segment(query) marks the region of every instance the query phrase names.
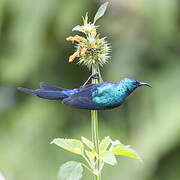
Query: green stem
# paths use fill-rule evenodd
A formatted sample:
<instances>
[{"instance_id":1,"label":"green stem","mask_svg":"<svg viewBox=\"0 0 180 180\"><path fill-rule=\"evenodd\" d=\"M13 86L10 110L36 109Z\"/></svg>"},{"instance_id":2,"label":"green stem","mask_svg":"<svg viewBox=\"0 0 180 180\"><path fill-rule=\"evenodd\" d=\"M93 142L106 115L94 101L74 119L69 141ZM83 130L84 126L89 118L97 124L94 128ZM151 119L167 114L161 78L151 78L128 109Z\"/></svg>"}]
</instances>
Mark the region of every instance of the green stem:
<instances>
[{"instance_id":1,"label":"green stem","mask_svg":"<svg viewBox=\"0 0 180 180\"><path fill-rule=\"evenodd\" d=\"M95 150L99 156L99 144L98 129L98 111L96 110L91 110L91 114L92 130L92 140L94 144L95 148ZM98 72L99 72L100 75L99 69L98 65L94 65L93 67L92 65L92 74L94 74ZM98 175L94 175L94 180L101 180L101 173L98 173ZM99 80L97 79L92 79L92 84L98 84L99 82ZM98 159L98 162L95 168L96 168L97 172L99 172L99 165L100 163Z\"/></svg>"}]
</instances>

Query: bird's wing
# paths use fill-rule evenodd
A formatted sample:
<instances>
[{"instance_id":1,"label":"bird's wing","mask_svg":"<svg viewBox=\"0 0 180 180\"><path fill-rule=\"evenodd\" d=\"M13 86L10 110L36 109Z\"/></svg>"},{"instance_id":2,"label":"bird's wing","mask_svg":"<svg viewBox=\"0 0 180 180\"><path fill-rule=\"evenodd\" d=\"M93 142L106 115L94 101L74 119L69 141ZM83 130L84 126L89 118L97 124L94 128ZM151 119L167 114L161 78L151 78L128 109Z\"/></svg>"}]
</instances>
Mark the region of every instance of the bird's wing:
<instances>
[{"instance_id":1,"label":"bird's wing","mask_svg":"<svg viewBox=\"0 0 180 180\"><path fill-rule=\"evenodd\" d=\"M106 94L109 88L111 88L111 86L107 86L109 87L103 89L98 93L96 93L96 90L104 86L104 83L100 84L94 84L90 86L87 86L87 88L81 89L80 90L80 91L74 94L68 98L65 99L61 102L64 104L68 106L84 109L94 110L103 109L105 108L101 106L101 105L93 101L93 98L97 97L101 97L103 98Z\"/></svg>"},{"instance_id":2,"label":"bird's wing","mask_svg":"<svg viewBox=\"0 0 180 180\"><path fill-rule=\"evenodd\" d=\"M86 84L88 85L81 86L79 89L80 91L83 90L84 90L91 87L95 86L95 84Z\"/></svg>"},{"instance_id":3,"label":"bird's wing","mask_svg":"<svg viewBox=\"0 0 180 180\"><path fill-rule=\"evenodd\" d=\"M80 91L71 96L70 97L63 100L62 103L68 106L78 108L84 109L88 109L92 110L93 109L98 109L97 104L94 103L92 99L92 89L96 88L98 86L94 84L93 85L85 87L80 88Z\"/></svg>"},{"instance_id":4,"label":"bird's wing","mask_svg":"<svg viewBox=\"0 0 180 180\"><path fill-rule=\"evenodd\" d=\"M57 91L61 91L66 89L62 88L56 86L50 85L44 82L40 82L40 87L43 89Z\"/></svg>"},{"instance_id":5,"label":"bird's wing","mask_svg":"<svg viewBox=\"0 0 180 180\"><path fill-rule=\"evenodd\" d=\"M60 87L59 87L48 84L44 82L40 82L40 87L41 89L52 90L57 91L55 90L59 91L64 90L68 90ZM96 85L94 84L87 84L89 85L82 86L78 89L80 90L83 90L90 87Z\"/></svg>"}]
</instances>

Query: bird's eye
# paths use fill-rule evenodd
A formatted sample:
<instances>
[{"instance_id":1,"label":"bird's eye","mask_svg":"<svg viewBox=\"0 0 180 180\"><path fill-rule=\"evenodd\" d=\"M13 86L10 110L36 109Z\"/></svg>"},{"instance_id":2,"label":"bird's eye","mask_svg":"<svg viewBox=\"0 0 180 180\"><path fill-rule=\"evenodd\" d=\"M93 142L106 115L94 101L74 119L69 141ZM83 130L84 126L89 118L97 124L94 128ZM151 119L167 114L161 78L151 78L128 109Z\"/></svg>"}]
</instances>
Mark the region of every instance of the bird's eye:
<instances>
[{"instance_id":1,"label":"bird's eye","mask_svg":"<svg viewBox=\"0 0 180 180\"><path fill-rule=\"evenodd\" d=\"M138 84L137 80L136 82L133 82L133 85L137 85Z\"/></svg>"}]
</instances>

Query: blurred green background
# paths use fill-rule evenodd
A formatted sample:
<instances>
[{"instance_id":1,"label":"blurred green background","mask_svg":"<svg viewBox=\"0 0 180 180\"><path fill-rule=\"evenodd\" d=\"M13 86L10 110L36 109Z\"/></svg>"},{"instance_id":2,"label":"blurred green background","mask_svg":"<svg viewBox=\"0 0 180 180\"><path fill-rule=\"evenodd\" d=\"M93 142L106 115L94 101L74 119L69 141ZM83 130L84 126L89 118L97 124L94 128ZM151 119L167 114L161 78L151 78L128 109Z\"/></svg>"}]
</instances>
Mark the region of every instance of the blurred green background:
<instances>
[{"instance_id":1,"label":"blurred green background","mask_svg":"<svg viewBox=\"0 0 180 180\"><path fill-rule=\"evenodd\" d=\"M59 102L43 100L17 91L16 87L21 86L36 89L41 81L67 88L79 87L91 73L87 69L76 64L75 60L72 64L68 63L68 58L74 51L73 45L65 40L68 36L77 34L70 30L76 25L83 23L81 18L88 10L91 20L100 4L105 1L87 0L0 0L0 170L8 180L57 180L57 173L60 165L65 162L71 160L81 161L82 159L53 145L48 144L57 137L75 138L79 139L82 135L91 138L90 123L90 112L66 107ZM132 145L144 159L144 163L142 164L133 159L122 157L118 158L118 165L114 167L107 165L103 172L103 180L117 180L121 179L130 180L179 180L180 174L180 59L180 1L176 0L109 0L110 4L104 17L97 22L100 26L98 30L103 38L105 35L112 46L112 57L108 64L102 69L102 74L105 81L117 81L125 77L131 77L152 84L153 88L140 88L129 97L125 104L118 108L113 110L100 112L99 129L101 139L108 135L113 139L120 139L122 143ZM88 180L92 179L89 173L85 170L82 180Z\"/></svg>"}]
</instances>

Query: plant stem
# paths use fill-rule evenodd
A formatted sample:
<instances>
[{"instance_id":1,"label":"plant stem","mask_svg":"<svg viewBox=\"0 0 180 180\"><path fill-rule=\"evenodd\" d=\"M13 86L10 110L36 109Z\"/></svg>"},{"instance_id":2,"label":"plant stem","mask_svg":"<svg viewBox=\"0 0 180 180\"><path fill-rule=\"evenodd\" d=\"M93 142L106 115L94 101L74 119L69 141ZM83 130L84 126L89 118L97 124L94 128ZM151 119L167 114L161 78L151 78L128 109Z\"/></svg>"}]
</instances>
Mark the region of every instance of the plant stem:
<instances>
[{"instance_id":1,"label":"plant stem","mask_svg":"<svg viewBox=\"0 0 180 180\"><path fill-rule=\"evenodd\" d=\"M96 153L99 155L99 144L98 129L98 111L96 110L91 110L91 118L92 128L91 126L92 130L92 140L94 144ZM98 175L94 175L94 180L101 180L101 173L99 171L99 162L100 164L99 159L96 166L97 173L98 172L99 172ZM98 71L99 73L100 74L98 65L94 65L93 67L92 65L92 74L96 74ZM92 79L92 84L98 84L99 82L99 80L97 79Z\"/></svg>"}]
</instances>

